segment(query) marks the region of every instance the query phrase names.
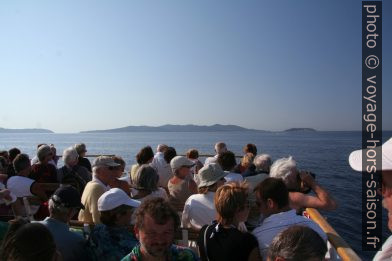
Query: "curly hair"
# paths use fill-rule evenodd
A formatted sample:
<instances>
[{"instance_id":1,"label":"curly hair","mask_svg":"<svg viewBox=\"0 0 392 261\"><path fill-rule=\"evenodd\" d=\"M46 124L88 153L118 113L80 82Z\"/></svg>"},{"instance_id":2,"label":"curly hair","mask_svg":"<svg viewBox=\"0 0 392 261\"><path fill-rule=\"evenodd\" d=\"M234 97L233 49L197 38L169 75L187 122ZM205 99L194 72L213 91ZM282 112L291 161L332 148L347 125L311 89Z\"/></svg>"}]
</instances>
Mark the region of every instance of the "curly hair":
<instances>
[{"instance_id":1,"label":"curly hair","mask_svg":"<svg viewBox=\"0 0 392 261\"><path fill-rule=\"evenodd\" d=\"M165 224L172 219L174 223L174 228L177 232L180 226L180 219L175 209L171 206L169 202L162 198L152 198L145 201L141 204L137 210L136 215L136 222L135 226L139 229L143 229L144 221L146 214L153 218L154 222L161 225Z\"/></svg>"}]
</instances>

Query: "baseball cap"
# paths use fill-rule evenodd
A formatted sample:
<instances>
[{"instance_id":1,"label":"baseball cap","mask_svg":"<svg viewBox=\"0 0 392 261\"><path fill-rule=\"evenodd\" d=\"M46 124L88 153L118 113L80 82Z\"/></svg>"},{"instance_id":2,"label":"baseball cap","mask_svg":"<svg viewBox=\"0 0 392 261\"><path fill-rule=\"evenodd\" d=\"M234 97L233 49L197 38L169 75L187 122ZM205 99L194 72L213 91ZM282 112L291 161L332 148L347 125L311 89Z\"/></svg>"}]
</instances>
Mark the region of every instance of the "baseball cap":
<instances>
[{"instance_id":1,"label":"baseball cap","mask_svg":"<svg viewBox=\"0 0 392 261\"><path fill-rule=\"evenodd\" d=\"M121 165L117 163L116 163L112 157L106 156L98 156L94 161L92 165L92 167L104 166L111 167L117 167Z\"/></svg>"},{"instance_id":2,"label":"baseball cap","mask_svg":"<svg viewBox=\"0 0 392 261\"><path fill-rule=\"evenodd\" d=\"M219 165L215 163L212 163L207 165L200 169L197 175L198 175L199 184L198 187L205 187L210 186L214 184L221 179L227 175L228 174L224 172Z\"/></svg>"},{"instance_id":3,"label":"baseball cap","mask_svg":"<svg viewBox=\"0 0 392 261\"><path fill-rule=\"evenodd\" d=\"M136 208L141 204L140 201L134 200L129 197L124 191L118 188L113 188L108 191L103 194L102 194L98 200L98 210L101 211L106 211L111 210L122 205L125 205Z\"/></svg>"},{"instance_id":4,"label":"baseball cap","mask_svg":"<svg viewBox=\"0 0 392 261\"><path fill-rule=\"evenodd\" d=\"M381 147L382 155L381 154L382 162L382 170L392 170L392 138L389 139L389 140L384 143ZM349 163L352 168L357 171L362 171L362 152L365 150L357 150L352 152L349 156Z\"/></svg>"},{"instance_id":5,"label":"baseball cap","mask_svg":"<svg viewBox=\"0 0 392 261\"><path fill-rule=\"evenodd\" d=\"M173 170L179 169L180 168L184 166L188 166L191 167L195 165L195 163L187 158L183 156L176 156L170 161L170 165Z\"/></svg>"},{"instance_id":6,"label":"baseball cap","mask_svg":"<svg viewBox=\"0 0 392 261\"><path fill-rule=\"evenodd\" d=\"M58 188L54 193L51 198L54 202L55 204L59 204L62 205L67 208L80 208L84 209L84 207L81 203L81 200L79 192L73 187L70 185L66 185Z\"/></svg>"}]
</instances>

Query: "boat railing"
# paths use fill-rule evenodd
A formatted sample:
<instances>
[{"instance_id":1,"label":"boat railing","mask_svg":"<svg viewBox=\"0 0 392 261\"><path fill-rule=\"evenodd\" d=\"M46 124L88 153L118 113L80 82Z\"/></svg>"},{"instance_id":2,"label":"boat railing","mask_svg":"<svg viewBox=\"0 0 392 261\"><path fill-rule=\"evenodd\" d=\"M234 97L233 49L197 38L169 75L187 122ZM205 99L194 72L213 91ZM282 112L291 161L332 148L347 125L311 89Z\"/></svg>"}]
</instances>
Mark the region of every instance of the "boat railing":
<instances>
[{"instance_id":1,"label":"boat railing","mask_svg":"<svg viewBox=\"0 0 392 261\"><path fill-rule=\"evenodd\" d=\"M328 240L331 244L336 250L341 260L346 261L356 261L361 259L346 242L332 227L327 221L319 212L319 211L313 208L307 208L306 211L309 215L311 219L319 225L322 230L327 234Z\"/></svg>"}]
</instances>

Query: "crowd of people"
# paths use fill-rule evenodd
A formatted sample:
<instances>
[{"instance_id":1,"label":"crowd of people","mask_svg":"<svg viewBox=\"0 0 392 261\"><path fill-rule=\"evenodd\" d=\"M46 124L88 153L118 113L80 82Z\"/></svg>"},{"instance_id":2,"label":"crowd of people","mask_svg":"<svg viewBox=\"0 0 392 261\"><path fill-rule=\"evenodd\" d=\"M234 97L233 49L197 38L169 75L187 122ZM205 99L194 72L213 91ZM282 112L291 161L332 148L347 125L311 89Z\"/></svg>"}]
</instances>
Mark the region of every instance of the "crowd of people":
<instances>
[{"instance_id":1,"label":"crowd of people","mask_svg":"<svg viewBox=\"0 0 392 261\"><path fill-rule=\"evenodd\" d=\"M302 215L302 211L308 207L330 211L338 208L335 199L316 180L309 171L300 171L294 158L290 156L273 161L268 154L259 154L255 144L244 145L242 159L238 163L235 154L221 141L215 144L215 155L206 159L203 164L197 149L191 148L185 156L177 155L175 148L162 144L158 145L155 153L150 146L143 147L136 155L136 162L126 174L125 160L118 156L98 156L91 164L86 155L86 144L76 144L64 150L62 156L63 166L59 167L54 144L39 144L36 155L31 159L17 148L0 152L0 199L11 206L15 216L27 216L22 199L26 197L37 197L43 202L33 210L34 221L27 222L18 218L10 223L7 234L2 237L1 258L8 260L212 260L323 260L327 252L327 236L316 223ZM175 236L180 227L199 232L196 247L175 245ZM33 238L24 238L38 231L42 234L42 242L49 246L43 250ZM77 220L87 228L82 233L72 229L69 224L71 220ZM59 183L59 188L51 192L46 189L47 183ZM307 194L310 189L313 193Z\"/></svg>"}]
</instances>

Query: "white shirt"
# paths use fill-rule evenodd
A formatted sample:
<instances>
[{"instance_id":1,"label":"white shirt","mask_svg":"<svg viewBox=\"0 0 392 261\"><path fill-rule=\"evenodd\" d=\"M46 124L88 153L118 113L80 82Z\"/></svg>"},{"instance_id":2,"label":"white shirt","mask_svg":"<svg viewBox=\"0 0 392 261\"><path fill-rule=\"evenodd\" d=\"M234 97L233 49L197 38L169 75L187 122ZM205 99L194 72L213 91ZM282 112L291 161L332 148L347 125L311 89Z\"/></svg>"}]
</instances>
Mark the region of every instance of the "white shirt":
<instances>
[{"instance_id":1,"label":"white shirt","mask_svg":"<svg viewBox=\"0 0 392 261\"><path fill-rule=\"evenodd\" d=\"M252 233L257 239L259 244L260 253L264 260L266 260L268 249L272 241L277 234L289 227L295 225L299 225L306 226L312 229L318 233L324 241L327 241L327 236L319 226L314 222L310 219L297 215L295 210L289 210L289 211L277 213L265 218L261 226L257 227Z\"/></svg>"},{"instance_id":2,"label":"white shirt","mask_svg":"<svg viewBox=\"0 0 392 261\"><path fill-rule=\"evenodd\" d=\"M390 236L385 242L382 247L382 250L378 252L377 253L374 258L373 261L377 261L392 260L392 236Z\"/></svg>"},{"instance_id":3,"label":"white shirt","mask_svg":"<svg viewBox=\"0 0 392 261\"><path fill-rule=\"evenodd\" d=\"M156 170L159 177L158 186L163 187L167 187L168 182L173 175L171 169L170 164L168 164L164 158L164 154L161 152L157 152L154 157L152 163L151 161L150 166L154 168Z\"/></svg>"},{"instance_id":4,"label":"white shirt","mask_svg":"<svg viewBox=\"0 0 392 261\"><path fill-rule=\"evenodd\" d=\"M7 188L17 197L24 197L33 196L32 192L31 191L31 187L35 181L35 180L26 177L20 176L13 176L8 179L7 184Z\"/></svg>"},{"instance_id":5,"label":"white shirt","mask_svg":"<svg viewBox=\"0 0 392 261\"><path fill-rule=\"evenodd\" d=\"M218 155L213 156L215 157L210 157L206 158L204 165L206 166L207 165L213 163L217 163L217 161Z\"/></svg>"},{"instance_id":6,"label":"white shirt","mask_svg":"<svg viewBox=\"0 0 392 261\"><path fill-rule=\"evenodd\" d=\"M190 196L185 203L184 208L182 215L182 225L185 227L190 227L190 224L196 228L200 228L204 225L213 223L211 222L216 219L217 214L214 203L214 198L215 192L208 191L207 194L195 194Z\"/></svg>"},{"instance_id":7,"label":"white shirt","mask_svg":"<svg viewBox=\"0 0 392 261\"><path fill-rule=\"evenodd\" d=\"M225 173L229 173L224 177L226 181L226 183L229 182L242 182L243 180L243 176L241 174L229 172L230 171L225 171Z\"/></svg>"}]
</instances>

